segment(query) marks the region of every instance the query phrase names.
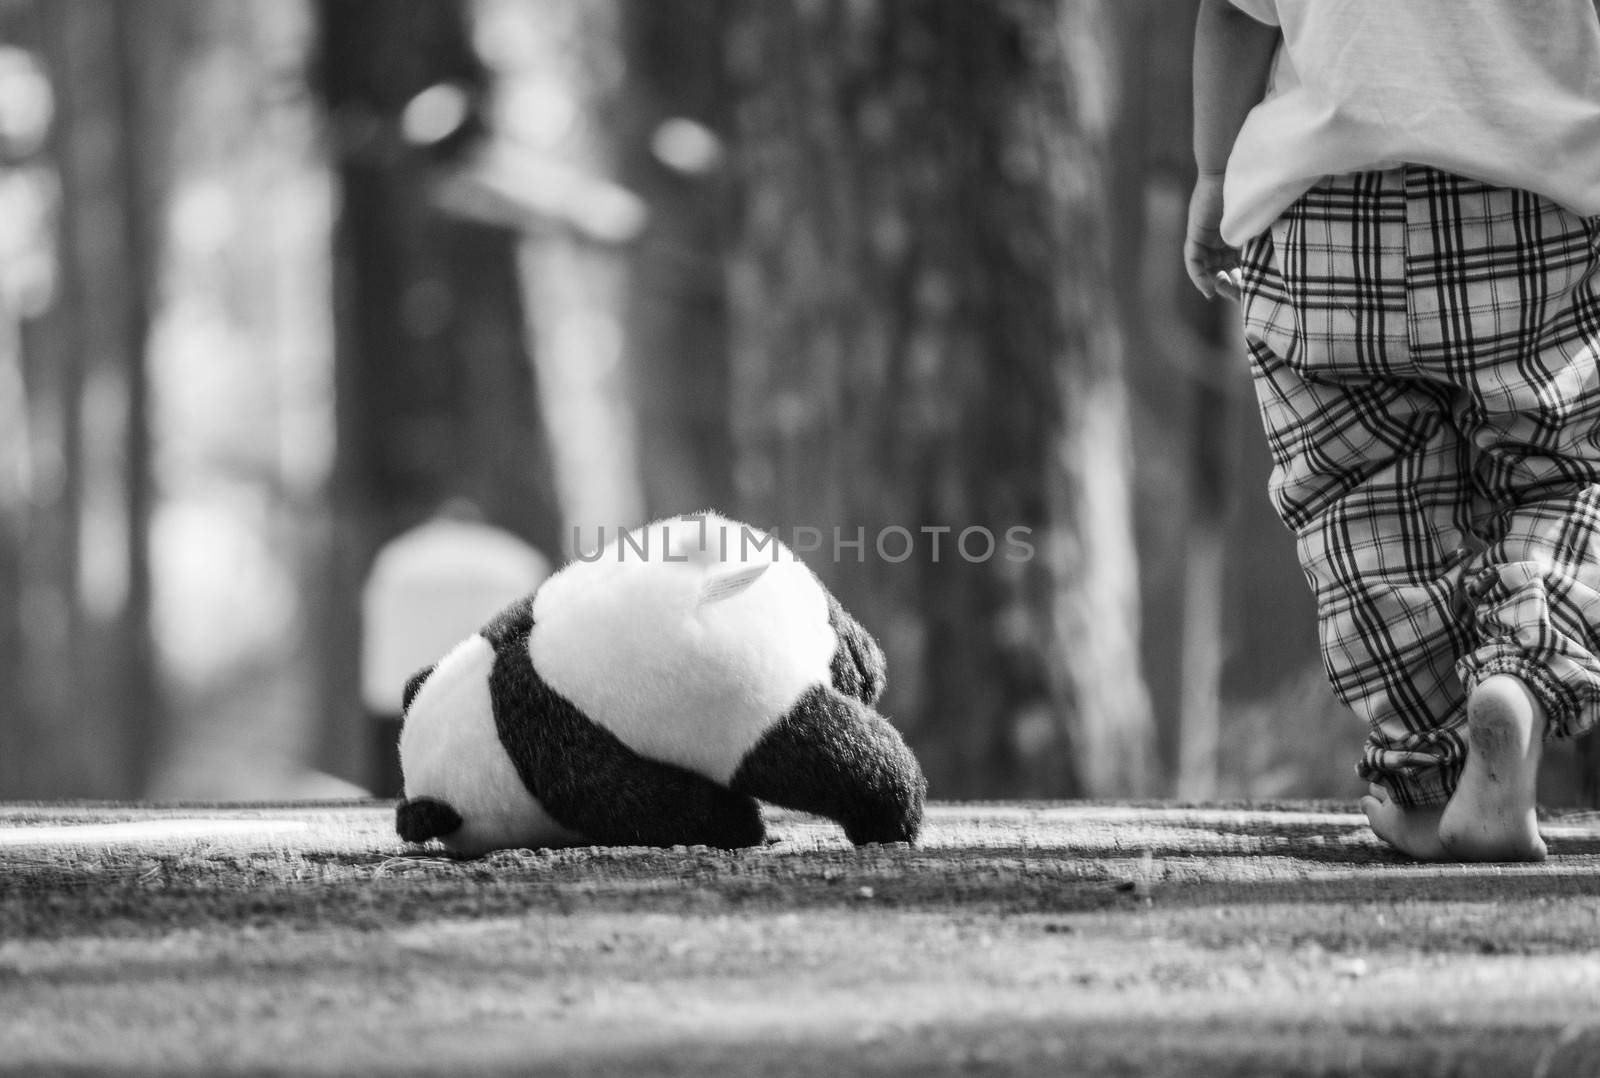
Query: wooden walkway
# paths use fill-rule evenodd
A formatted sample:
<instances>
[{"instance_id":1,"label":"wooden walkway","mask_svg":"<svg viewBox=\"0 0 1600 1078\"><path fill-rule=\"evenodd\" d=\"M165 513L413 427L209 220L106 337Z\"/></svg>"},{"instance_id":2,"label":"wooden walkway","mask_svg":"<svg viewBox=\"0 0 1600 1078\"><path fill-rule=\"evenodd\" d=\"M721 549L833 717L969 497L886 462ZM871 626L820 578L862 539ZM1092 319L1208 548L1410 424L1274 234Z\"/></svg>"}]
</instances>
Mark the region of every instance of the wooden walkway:
<instances>
[{"instance_id":1,"label":"wooden walkway","mask_svg":"<svg viewBox=\"0 0 1600 1078\"><path fill-rule=\"evenodd\" d=\"M232 1074L281 1073L797 1074L1540 1075L1600 1074L1600 813L1546 820L1553 858L1537 866L1415 865L1388 854L1346 805L1214 807L1014 803L934 805L920 846L851 848L830 823L775 813L770 846L750 851L607 849L505 852L467 863L407 853L393 836L388 803L160 807L95 804L0 804L0 1072Z\"/></svg>"}]
</instances>

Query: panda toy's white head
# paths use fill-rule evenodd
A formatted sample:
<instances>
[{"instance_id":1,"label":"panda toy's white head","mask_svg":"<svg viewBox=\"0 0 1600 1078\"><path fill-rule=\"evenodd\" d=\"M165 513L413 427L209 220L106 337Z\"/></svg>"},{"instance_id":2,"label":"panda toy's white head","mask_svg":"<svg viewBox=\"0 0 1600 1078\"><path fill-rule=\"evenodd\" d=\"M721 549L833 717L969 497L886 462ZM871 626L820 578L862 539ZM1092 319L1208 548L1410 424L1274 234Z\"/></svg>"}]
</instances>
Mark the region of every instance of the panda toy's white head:
<instances>
[{"instance_id":1,"label":"panda toy's white head","mask_svg":"<svg viewBox=\"0 0 1600 1078\"><path fill-rule=\"evenodd\" d=\"M751 845L763 837L756 798L833 816L856 841L911 840L919 826L924 784L914 758L890 725L871 708L883 686L881 651L792 553L759 530L707 513L660 521L619 537L600 551L572 562L408 684L400 750L407 794L398 815L399 830L410 842L437 837L454 853L473 854L501 847L562 845L577 842Z\"/></svg>"}]
</instances>

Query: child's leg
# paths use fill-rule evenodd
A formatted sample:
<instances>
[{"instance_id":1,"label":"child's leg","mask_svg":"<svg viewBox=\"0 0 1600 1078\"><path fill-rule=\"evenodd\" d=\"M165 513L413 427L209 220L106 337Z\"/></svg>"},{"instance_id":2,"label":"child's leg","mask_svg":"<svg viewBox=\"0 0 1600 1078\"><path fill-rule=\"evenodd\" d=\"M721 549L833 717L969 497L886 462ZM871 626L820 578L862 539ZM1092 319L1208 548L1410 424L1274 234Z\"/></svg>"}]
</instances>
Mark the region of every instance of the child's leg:
<instances>
[{"instance_id":1,"label":"child's leg","mask_svg":"<svg viewBox=\"0 0 1600 1078\"><path fill-rule=\"evenodd\" d=\"M1345 489L1305 502L1311 518L1297 525L1299 558L1316 599L1322 655L1335 694L1368 723L1368 737L1358 771L1378 789L1362 803L1375 833L1399 851L1424 860L1445 856L1438 835L1439 818L1463 763L1465 704L1454 661L1471 643L1458 581L1468 541L1464 531L1465 511L1451 481L1459 448L1449 425L1436 421L1437 407L1416 389L1393 388L1362 393L1364 404L1383 402L1376 412L1357 408L1333 411L1341 430L1354 436L1388 423L1407 433L1386 443L1374 438L1360 457L1333 458L1309 444L1300 453L1300 466L1274 470L1274 496L1282 508L1287 490L1305 488L1312 473L1338 458L1352 470ZM1300 397L1328 401L1331 387L1306 385ZM1280 387L1288 372L1279 370L1273 381Z\"/></svg>"},{"instance_id":2,"label":"child's leg","mask_svg":"<svg viewBox=\"0 0 1600 1078\"><path fill-rule=\"evenodd\" d=\"M1474 451L1474 476L1485 513L1478 526L1488 543L1466 585L1477 643L1458 664L1462 680L1471 692L1469 758L1462 785L1441 823L1441 838L1453 855L1485 859L1530 859L1544 854L1532 821L1541 737L1577 734L1592 726L1600 699L1600 378L1600 306L1596 225L1534 195L1491 187L1416 169L1410 182L1414 219L1434 222L1411 236L1412 267L1427 284L1414 290L1416 364L1462 388L1455 422Z\"/></svg>"},{"instance_id":3,"label":"child's leg","mask_svg":"<svg viewBox=\"0 0 1600 1078\"><path fill-rule=\"evenodd\" d=\"M1468 756L1459 785L1437 822L1437 841L1446 856L1466 860L1543 860L1547 850L1537 828L1536 811L1538 769L1546 727L1544 710L1522 680L1510 675L1492 675L1477 684L1468 704Z\"/></svg>"},{"instance_id":4,"label":"child's leg","mask_svg":"<svg viewBox=\"0 0 1600 1078\"><path fill-rule=\"evenodd\" d=\"M1468 765L1441 824L1441 838L1450 855L1475 860L1538 860L1546 853L1535 824L1537 770L1544 737L1577 735L1592 726L1600 693L1600 527L1600 459L1591 463L1596 479L1587 485L1536 485L1500 495L1511 507L1493 527L1501 534L1481 556L1482 568L1468 578L1466 592L1475 605L1474 615L1479 645L1458 663L1462 680L1470 689ZM1586 425L1590 431L1600 429L1600 415L1590 414ZM1569 458L1563 468L1577 468L1578 462Z\"/></svg>"},{"instance_id":5,"label":"child's leg","mask_svg":"<svg viewBox=\"0 0 1600 1078\"><path fill-rule=\"evenodd\" d=\"M1264 240L1252 244L1245 256L1245 318L1257 393L1275 464L1270 492L1281 517L1296 533L1299 558L1316 598L1324 661L1336 694L1368 722L1370 734L1359 772L1382 790L1364 803L1377 834L1412 856L1438 857L1437 820L1462 765L1465 709L1454 661L1473 644L1458 578L1472 546L1468 451L1451 420L1454 391L1416 377L1410 367L1406 302L1404 194L1397 171L1331 180L1301 200Z\"/></svg>"}]
</instances>

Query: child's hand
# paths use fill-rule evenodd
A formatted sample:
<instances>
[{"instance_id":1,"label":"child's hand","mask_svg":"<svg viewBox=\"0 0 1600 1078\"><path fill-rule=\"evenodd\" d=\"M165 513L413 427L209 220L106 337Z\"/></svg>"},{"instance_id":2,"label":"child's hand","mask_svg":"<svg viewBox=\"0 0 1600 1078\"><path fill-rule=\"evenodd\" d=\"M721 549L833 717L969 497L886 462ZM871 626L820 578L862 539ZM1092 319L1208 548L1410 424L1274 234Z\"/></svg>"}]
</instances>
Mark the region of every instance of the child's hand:
<instances>
[{"instance_id":1,"label":"child's hand","mask_svg":"<svg viewBox=\"0 0 1600 1078\"><path fill-rule=\"evenodd\" d=\"M1190 203L1184 253L1186 268L1194 284L1209 301L1219 296L1237 302L1240 297L1239 251L1223 242L1220 232L1223 204L1223 178L1221 174L1202 174L1197 181Z\"/></svg>"}]
</instances>

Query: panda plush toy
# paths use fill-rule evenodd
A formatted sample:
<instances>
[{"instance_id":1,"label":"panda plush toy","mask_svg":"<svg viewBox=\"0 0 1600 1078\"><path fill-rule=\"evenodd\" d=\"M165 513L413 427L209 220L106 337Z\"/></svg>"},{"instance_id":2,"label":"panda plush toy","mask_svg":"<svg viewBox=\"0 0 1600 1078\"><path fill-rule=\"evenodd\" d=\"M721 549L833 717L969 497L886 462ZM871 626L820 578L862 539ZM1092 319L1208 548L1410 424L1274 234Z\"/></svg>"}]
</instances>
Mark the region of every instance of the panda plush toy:
<instances>
[{"instance_id":1,"label":"panda plush toy","mask_svg":"<svg viewBox=\"0 0 1600 1078\"><path fill-rule=\"evenodd\" d=\"M916 759L893 727L873 708L885 685L883 652L803 563L774 537L713 513L662 520L619 537L597 554L570 563L406 684L400 749L405 795L397 810L397 832L409 843L438 839L452 853L468 857L501 848L586 844L752 846L765 839L757 799L834 819L854 844L916 840L926 785Z\"/></svg>"}]
</instances>

